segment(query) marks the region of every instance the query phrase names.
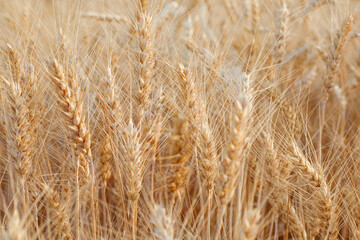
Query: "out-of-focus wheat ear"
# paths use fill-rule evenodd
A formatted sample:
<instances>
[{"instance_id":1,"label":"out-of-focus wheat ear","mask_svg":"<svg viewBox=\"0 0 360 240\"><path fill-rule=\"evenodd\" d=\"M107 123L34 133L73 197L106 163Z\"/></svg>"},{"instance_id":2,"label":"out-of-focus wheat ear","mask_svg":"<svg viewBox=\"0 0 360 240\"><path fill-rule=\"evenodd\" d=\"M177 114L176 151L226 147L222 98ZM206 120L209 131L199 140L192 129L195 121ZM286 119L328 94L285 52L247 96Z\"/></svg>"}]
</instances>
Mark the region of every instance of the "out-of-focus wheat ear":
<instances>
[{"instance_id":1,"label":"out-of-focus wheat ear","mask_svg":"<svg viewBox=\"0 0 360 240\"><path fill-rule=\"evenodd\" d=\"M142 146L140 138L140 132L133 123L131 119L128 126L125 129L124 137L123 141L124 153L126 154L125 158L124 167L124 173L126 181L126 191L127 197L130 202L130 206L132 211L131 215L132 223L132 235L133 239L136 239L137 231L137 220L138 200L140 196L140 192L142 188L142 181L145 167L144 164L144 158L142 150Z\"/></svg>"},{"instance_id":2,"label":"out-of-focus wheat ear","mask_svg":"<svg viewBox=\"0 0 360 240\"><path fill-rule=\"evenodd\" d=\"M208 82L206 86L206 92L209 97L214 90L214 86L219 76L219 72L222 66L224 60L224 56L222 55L220 55L213 60L213 62L209 68L210 74Z\"/></svg>"},{"instance_id":3,"label":"out-of-focus wheat ear","mask_svg":"<svg viewBox=\"0 0 360 240\"><path fill-rule=\"evenodd\" d=\"M44 194L46 201L49 205L51 209L51 212L54 217L53 227L54 227L57 237L68 240L73 239L71 232L71 227L69 219L69 215L70 213L66 211L66 206L62 204L61 200L60 202L60 197L57 191L52 188L51 186L45 185L42 189L47 192Z\"/></svg>"},{"instance_id":4,"label":"out-of-focus wheat ear","mask_svg":"<svg viewBox=\"0 0 360 240\"><path fill-rule=\"evenodd\" d=\"M320 171L316 169L304 155L298 145L294 142L292 147L293 148L289 149L291 155L290 157L294 164L295 168L310 184L315 190L314 196L318 202L318 206L320 217L321 218L319 223L321 231L322 236L327 236L331 239L336 239L338 234L337 223L337 216L335 208L329 187Z\"/></svg>"},{"instance_id":5,"label":"out-of-focus wheat ear","mask_svg":"<svg viewBox=\"0 0 360 240\"><path fill-rule=\"evenodd\" d=\"M194 32L194 24L192 19L191 16L188 16L183 22L182 26L183 30L182 32L184 40L185 40L187 44L187 42L191 42L193 40Z\"/></svg>"},{"instance_id":6,"label":"out-of-focus wheat ear","mask_svg":"<svg viewBox=\"0 0 360 240\"><path fill-rule=\"evenodd\" d=\"M88 183L90 176L90 167L89 165L92 158L90 144L91 146L90 133L86 124L81 102L75 89L70 88L69 81L65 76L62 66L54 59L49 68L50 68L51 78L56 88L58 103L62 111L62 115L66 123L66 126L70 133L69 137L71 140L71 146L75 152L78 169L80 174L79 181L82 185Z\"/></svg>"},{"instance_id":7,"label":"out-of-focus wheat ear","mask_svg":"<svg viewBox=\"0 0 360 240\"><path fill-rule=\"evenodd\" d=\"M140 6L140 11L142 12L146 12L148 10L149 2L148 0L138 0L140 1L140 5L139 8Z\"/></svg>"},{"instance_id":8,"label":"out-of-focus wheat ear","mask_svg":"<svg viewBox=\"0 0 360 240\"><path fill-rule=\"evenodd\" d=\"M274 58L274 62L277 67L277 69L281 63L282 65L283 61L283 57L285 56L286 52L287 30L288 32L288 20L289 12L286 4L284 0L281 10L280 11L279 17L276 23L275 37Z\"/></svg>"},{"instance_id":9,"label":"out-of-focus wheat ear","mask_svg":"<svg viewBox=\"0 0 360 240\"><path fill-rule=\"evenodd\" d=\"M162 29L168 20L169 20L178 12L179 4L179 3L175 1L172 1L170 2L164 6L160 13L158 18L154 24L155 29L156 29L155 33L160 33Z\"/></svg>"},{"instance_id":10,"label":"out-of-focus wheat ear","mask_svg":"<svg viewBox=\"0 0 360 240\"><path fill-rule=\"evenodd\" d=\"M189 129L191 132L191 143L193 147L197 146L198 130L200 111L198 93L196 89L194 81L188 69L187 69L181 64L179 64L179 69L178 74L179 84L181 92L181 100L185 107L185 113L189 121Z\"/></svg>"},{"instance_id":11,"label":"out-of-focus wheat ear","mask_svg":"<svg viewBox=\"0 0 360 240\"><path fill-rule=\"evenodd\" d=\"M324 95L323 97L326 102L328 98L329 92L333 87L335 79L338 74L339 69L341 62L343 59L343 54L344 50L349 38L349 34L351 30L354 19L352 14L345 19L341 29L337 33L336 37L332 45L330 50L330 54L327 60L327 72L324 78Z\"/></svg>"},{"instance_id":12,"label":"out-of-focus wheat ear","mask_svg":"<svg viewBox=\"0 0 360 240\"><path fill-rule=\"evenodd\" d=\"M341 116L340 131L340 135L342 136L344 135L346 120L346 112L347 102L348 102L343 90L340 86L336 84L333 88L335 94L338 100L340 109L341 111Z\"/></svg>"},{"instance_id":13,"label":"out-of-focus wheat ear","mask_svg":"<svg viewBox=\"0 0 360 240\"><path fill-rule=\"evenodd\" d=\"M13 78L12 80L17 83L19 83L21 82L24 75L23 68L23 62L19 54L11 45L7 43L6 45L7 49L7 53L9 58L12 76Z\"/></svg>"},{"instance_id":14,"label":"out-of-focus wheat ear","mask_svg":"<svg viewBox=\"0 0 360 240\"><path fill-rule=\"evenodd\" d=\"M358 30L353 34L352 34L351 38L356 38L360 37L360 30Z\"/></svg>"},{"instance_id":15,"label":"out-of-focus wheat ear","mask_svg":"<svg viewBox=\"0 0 360 240\"><path fill-rule=\"evenodd\" d=\"M258 57L259 51L259 37L258 37L256 32L259 22L260 17L259 16L259 7L258 0L251 0L251 27L252 39L251 44L249 48L249 57L247 69L247 72L251 71L253 67L257 57Z\"/></svg>"},{"instance_id":16,"label":"out-of-focus wheat ear","mask_svg":"<svg viewBox=\"0 0 360 240\"><path fill-rule=\"evenodd\" d=\"M241 237L240 239L248 240L252 240L256 239L259 230L261 217L260 210L261 209L256 208L254 209L246 210L244 214L243 219L241 226Z\"/></svg>"},{"instance_id":17,"label":"out-of-focus wheat ear","mask_svg":"<svg viewBox=\"0 0 360 240\"><path fill-rule=\"evenodd\" d=\"M162 240L170 240L174 239L174 223L171 215L166 214L166 210L161 206L157 205L152 207L152 214L151 221L153 225L154 228L152 234L155 238L155 239Z\"/></svg>"},{"instance_id":18,"label":"out-of-focus wheat ear","mask_svg":"<svg viewBox=\"0 0 360 240\"><path fill-rule=\"evenodd\" d=\"M251 29L253 33L254 34L255 34L257 26L258 26L259 20L260 19L259 14L259 7L258 0L251 0L251 11L252 9Z\"/></svg>"},{"instance_id":19,"label":"out-of-focus wheat ear","mask_svg":"<svg viewBox=\"0 0 360 240\"><path fill-rule=\"evenodd\" d=\"M303 9L302 13L306 15L318 8L326 4L333 4L337 1L335 0L313 0Z\"/></svg>"},{"instance_id":20,"label":"out-of-focus wheat ear","mask_svg":"<svg viewBox=\"0 0 360 240\"><path fill-rule=\"evenodd\" d=\"M341 28L337 33L336 37L332 45L330 50L330 54L327 60L327 71L323 81L324 83L324 88L322 98L322 103L320 111L320 125L318 145L318 154L317 158L321 161L322 157L322 141L323 129L325 121L326 104L329 98L330 92L332 90L335 83L335 80L338 74L340 65L343 59L343 55L344 49L348 41L350 30L351 32L353 22L354 20L352 14L345 19L345 20Z\"/></svg>"},{"instance_id":21,"label":"out-of-focus wheat ear","mask_svg":"<svg viewBox=\"0 0 360 240\"><path fill-rule=\"evenodd\" d=\"M153 84L154 78L154 69L155 63L154 58L152 37L151 28L152 19L149 15L145 14L141 14L139 21L135 23L135 41L134 60L135 64L134 68L135 88L135 98L137 105L136 111L139 124L143 119L145 111L148 107L148 103Z\"/></svg>"},{"instance_id":22,"label":"out-of-focus wheat ear","mask_svg":"<svg viewBox=\"0 0 360 240\"><path fill-rule=\"evenodd\" d=\"M216 191L218 198L219 196L220 204L218 212L216 228L215 233L215 239L219 239L223 223L223 217L225 213L227 204L231 201L235 192L237 180L238 180L241 166L244 165L244 161L241 159L246 148L246 131L245 131L248 121L250 113L251 105L246 95L242 99L237 101L235 105L235 108L233 113L231 130L230 134L230 138L226 147L225 151L225 155L220 167L219 174L217 182Z\"/></svg>"},{"instance_id":23,"label":"out-of-focus wheat ear","mask_svg":"<svg viewBox=\"0 0 360 240\"><path fill-rule=\"evenodd\" d=\"M10 82L5 79L1 77L2 81L5 85L7 90L10 120L9 123L7 137L9 155L13 163L15 163L17 173L19 174L22 184L25 184L26 179L30 169L32 163L31 158L30 145L31 141L31 135L29 131L30 126L27 118L28 110L25 104L25 99L22 91L18 83Z\"/></svg>"},{"instance_id":24,"label":"out-of-focus wheat ear","mask_svg":"<svg viewBox=\"0 0 360 240\"><path fill-rule=\"evenodd\" d=\"M7 230L4 234L4 239L9 240L24 240L28 239L27 233L25 227L24 229L24 224L20 218L20 216L18 210L17 211L16 207L14 211L10 217L7 228Z\"/></svg>"},{"instance_id":25,"label":"out-of-focus wheat ear","mask_svg":"<svg viewBox=\"0 0 360 240\"><path fill-rule=\"evenodd\" d=\"M299 139L301 136L301 131L302 131L297 114L294 107L289 104L290 103L284 102L283 102L281 106L283 112L289 128L293 135L295 139Z\"/></svg>"},{"instance_id":26,"label":"out-of-focus wheat ear","mask_svg":"<svg viewBox=\"0 0 360 240\"><path fill-rule=\"evenodd\" d=\"M100 158L100 174L103 182L105 186L112 173L112 165L115 164L114 158L115 156L114 150L118 144L117 137L118 139L119 128L121 121L121 110L120 103L118 99L119 94L118 89L115 85L114 80L115 80L112 74L110 66L107 70L103 90L103 99L99 99L99 101L102 106L104 113L106 134L104 138L101 143Z\"/></svg>"},{"instance_id":27,"label":"out-of-focus wheat ear","mask_svg":"<svg viewBox=\"0 0 360 240\"><path fill-rule=\"evenodd\" d=\"M170 176L168 178L169 185L168 188L169 193L174 197L180 197L183 189L186 183L187 178L187 174L189 170L187 164L191 156L190 150L189 135L189 126L188 119L180 114L175 121L174 128L171 139L172 143L172 163Z\"/></svg>"},{"instance_id":28,"label":"out-of-focus wheat ear","mask_svg":"<svg viewBox=\"0 0 360 240\"><path fill-rule=\"evenodd\" d=\"M233 5L233 1L228 0L224 0L224 6L226 11L229 16L232 23L235 24L239 19L240 18L238 14L235 10L236 9Z\"/></svg>"},{"instance_id":29,"label":"out-of-focus wheat ear","mask_svg":"<svg viewBox=\"0 0 360 240\"><path fill-rule=\"evenodd\" d=\"M291 225L290 227L295 230L295 234L296 234L303 239L307 239L306 230L297 213L292 205L288 200L287 186L290 173L288 169L291 164L288 159L279 157L275 148L274 147L274 142L269 133L263 132L268 157L266 158L269 162L266 170L267 170L269 177L269 187L274 190L271 193L271 197L270 201L272 205L276 208L276 214L278 214L277 210L288 216L289 222Z\"/></svg>"},{"instance_id":30,"label":"out-of-focus wheat ear","mask_svg":"<svg viewBox=\"0 0 360 240\"><path fill-rule=\"evenodd\" d=\"M100 144L101 144L100 157L100 173L101 179L103 182L104 186L106 186L107 182L111 176L112 174L112 162L113 156L111 144L111 141L107 135Z\"/></svg>"},{"instance_id":31,"label":"out-of-focus wheat ear","mask_svg":"<svg viewBox=\"0 0 360 240\"><path fill-rule=\"evenodd\" d=\"M128 19L122 16L113 15L107 14L102 14L94 12L86 12L88 13L83 13L81 16L83 17L97 19L95 20L110 22L125 23L128 25L130 25L130 23Z\"/></svg>"}]
</instances>

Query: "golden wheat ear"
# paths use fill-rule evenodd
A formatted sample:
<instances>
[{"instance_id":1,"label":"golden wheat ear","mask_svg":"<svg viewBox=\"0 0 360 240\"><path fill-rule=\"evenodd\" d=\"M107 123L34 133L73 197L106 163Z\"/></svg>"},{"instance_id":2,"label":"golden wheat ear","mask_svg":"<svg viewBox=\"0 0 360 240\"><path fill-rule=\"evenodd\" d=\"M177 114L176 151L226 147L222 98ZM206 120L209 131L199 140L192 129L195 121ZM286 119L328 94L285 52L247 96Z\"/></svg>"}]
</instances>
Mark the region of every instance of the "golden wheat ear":
<instances>
[{"instance_id":1,"label":"golden wheat ear","mask_svg":"<svg viewBox=\"0 0 360 240\"><path fill-rule=\"evenodd\" d=\"M75 82L70 83L71 79L66 78L62 67L55 58L49 66L51 76L50 76L56 89L58 104L61 110L62 116L63 119L69 132L70 143L75 153L77 162L70 164L76 165L79 172L79 180L81 184L86 184L89 182L90 174L90 163L92 158L90 145L91 145L90 133L87 126L84 113L82 107L82 103L76 89L71 88L69 84L76 88Z\"/></svg>"},{"instance_id":2,"label":"golden wheat ear","mask_svg":"<svg viewBox=\"0 0 360 240\"><path fill-rule=\"evenodd\" d=\"M11 160L11 164L15 164L15 168L20 178L23 186L24 185L32 164L31 157L31 150L30 146L31 142L30 125L28 117L28 110L26 106L26 102L25 97L19 83L11 82L2 77L1 78L4 85L5 85L8 97L7 99L7 103L9 106L9 118L10 116L8 127L7 138L9 155Z\"/></svg>"}]
</instances>

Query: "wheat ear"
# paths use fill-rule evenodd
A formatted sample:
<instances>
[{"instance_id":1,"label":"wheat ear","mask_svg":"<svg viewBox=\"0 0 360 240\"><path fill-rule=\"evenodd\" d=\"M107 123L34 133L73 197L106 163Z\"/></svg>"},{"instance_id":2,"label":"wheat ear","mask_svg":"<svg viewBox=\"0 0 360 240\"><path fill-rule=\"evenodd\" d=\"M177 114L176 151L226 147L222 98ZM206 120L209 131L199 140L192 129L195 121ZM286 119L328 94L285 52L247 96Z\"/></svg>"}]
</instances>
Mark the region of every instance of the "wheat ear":
<instances>
[{"instance_id":1,"label":"wheat ear","mask_svg":"<svg viewBox=\"0 0 360 240\"><path fill-rule=\"evenodd\" d=\"M258 0L251 0L251 7L252 13L251 26L253 34L255 34L256 29L258 25L260 17L259 16L259 7Z\"/></svg>"},{"instance_id":2,"label":"wheat ear","mask_svg":"<svg viewBox=\"0 0 360 240\"><path fill-rule=\"evenodd\" d=\"M101 177L105 186L112 173L111 169L113 165L115 156L114 151L118 143L116 138L118 137L121 119L121 114L120 103L118 99L118 90L115 85L114 78L112 74L110 66L107 70L104 85L104 91L103 95L104 97L100 102L102 105L105 117L105 127L107 133L101 144L101 157L100 161Z\"/></svg>"},{"instance_id":3,"label":"wheat ear","mask_svg":"<svg viewBox=\"0 0 360 240\"><path fill-rule=\"evenodd\" d=\"M3 82L7 88L10 117L11 122L9 128L8 136L9 154L12 162L16 163L16 169L21 179L22 184L24 184L32 163L30 155L31 155L30 147L31 139L31 135L29 131L30 127L27 116L28 114L28 110L25 104L25 98L19 84L12 82L7 81L6 79L2 78Z\"/></svg>"},{"instance_id":4,"label":"wheat ear","mask_svg":"<svg viewBox=\"0 0 360 240\"><path fill-rule=\"evenodd\" d=\"M56 230L59 238L60 236L62 240L63 239L69 240L73 238L71 234L71 226L69 220L69 213L66 212L66 208L60 201L60 197L57 191L55 190L51 187L47 185L46 184L43 188L46 192L44 196L45 196L47 202L50 206L51 207L51 211L55 218L55 221L53 226Z\"/></svg>"},{"instance_id":5,"label":"wheat ear","mask_svg":"<svg viewBox=\"0 0 360 240\"><path fill-rule=\"evenodd\" d=\"M302 12L304 12L302 13L306 15L308 14L312 11L328 3L333 4L335 3L335 0L313 0L308 4L309 5L305 7Z\"/></svg>"},{"instance_id":6,"label":"wheat ear","mask_svg":"<svg viewBox=\"0 0 360 240\"><path fill-rule=\"evenodd\" d=\"M288 162L288 159L284 158L282 163L276 152L273 141L268 133L264 132L265 144L267 151L268 156L267 171L270 177L270 181L269 185L274 187L271 193L271 197L270 202L276 207L276 211L279 210L283 214L287 214L289 221L296 230L296 234L303 239L307 239L307 236L305 228L294 208L291 202L287 203L287 193L285 199L284 196L283 189L286 188L286 182L288 180L290 171L281 171L285 168L289 168L287 166L292 164ZM281 182L281 178L285 182L285 183Z\"/></svg>"},{"instance_id":7,"label":"wheat ear","mask_svg":"<svg viewBox=\"0 0 360 240\"><path fill-rule=\"evenodd\" d=\"M151 26L152 18L146 14L141 14L139 21L135 25L135 32L136 36L135 38L136 48L134 53L135 59L134 57L135 64L134 73L136 89L135 99L137 104L136 110L139 123L141 123L143 119L145 111L147 108L151 90L152 90L154 70L154 66L155 64L154 59L152 37L151 30Z\"/></svg>"},{"instance_id":8,"label":"wheat ear","mask_svg":"<svg viewBox=\"0 0 360 240\"><path fill-rule=\"evenodd\" d=\"M19 54L10 44L6 44L7 49L7 53L10 61L11 73L12 73L13 81L17 82L19 85L24 75L23 66L23 62Z\"/></svg>"},{"instance_id":9,"label":"wheat ear","mask_svg":"<svg viewBox=\"0 0 360 240\"><path fill-rule=\"evenodd\" d=\"M217 154L215 144L211 130L209 126L207 117L205 117L202 129L200 133L200 137L202 157L200 161L201 173L202 176L205 181L204 185L207 190L208 194L207 199L207 238L211 238L211 209L214 185L215 180L216 176L217 166L217 159L218 161Z\"/></svg>"},{"instance_id":10,"label":"wheat ear","mask_svg":"<svg viewBox=\"0 0 360 240\"><path fill-rule=\"evenodd\" d=\"M350 16L346 18L342 26L342 27L337 33L336 37L332 46L331 45L330 55L327 60L327 72L324 79L324 96L325 100L327 100L329 92L332 88L334 84L335 77L337 76L339 68L340 65L343 57L343 52L347 43L352 26L354 20L352 15L350 15Z\"/></svg>"},{"instance_id":11,"label":"wheat ear","mask_svg":"<svg viewBox=\"0 0 360 240\"><path fill-rule=\"evenodd\" d=\"M128 198L130 202L130 206L132 211L132 238L136 240L137 230L137 220L138 200L140 196L140 192L142 188L142 180L145 166L142 151L142 146L140 138L140 132L133 123L131 119L129 124L125 130L123 146L124 146L125 158L125 165L124 163L126 182L126 193Z\"/></svg>"},{"instance_id":12,"label":"wheat ear","mask_svg":"<svg viewBox=\"0 0 360 240\"><path fill-rule=\"evenodd\" d=\"M8 240L24 240L28 239L27 233L20 218L19 213L17 209L15 209L10 218L8 224L8 228L4 235L5 239Z\"/></svg>"},{"instance_id":13,"label":"wheat ear","mask_svg":"<svg viewBox=\"0 0 360 240\"><path fill-rule=\"evenodd\" d=\"M202 129L200 133L202 157L200 164L202 170L201 173L205 181L205 186L209 193L212 192L216 175L217 167L217 154L215 144L211 130L207 122L207 119L204 119L204 121Z\"/></svg>"},{"instance_id":14,"label":"wheat ear","mask_svg":"<svg viewBox=\"0 0 360 240\"><path fill-rule=\"evenodd\" d=\"M245 98L244 97L243 101L237 101L235 107L233 115L230 139L226 147L225 154L223 161L221 164L220 169L216 192L220 200L219 213L217 222L215 235L215 239L219 239L223 222L223 217L225 213L226 206L231 200L235 192L237 180L239 176L240 168L244 163L242 160L244 149L246 148L245 131L247 123L249 118L250 112L250 108L249 99Z\"/></svg>"},{"instance_id":15,"label":"wheat ear","mask_svg":"<svg viewBox=\"0 0 360 240\"><path fill-rule=\"evenodd\" d=\"M347 42L349 34L351 30L353 22L353 16L351 15L345 19L341 29L337 33L337 35L333 44L331 48L330 55L327 60L327 72L324 78L324 87L320 112L320 125L318 147L318 159L321 160L322 158L322 137L325 118L326 104L328 100L330 92L332 89L337 75L339 70L339 67L343 57L343 52Z\"/></svg>"},{"instance_id":16,"label":"wheat ear","mask_svg":"<svg viewBox=\"0 0 360 240\"><path fill-rule=\"evenodd\" d=\"M106 14L102 14L94 12L87 12L82 14L82 17L91 18L102 21L110 22L125 23L129 25L130 25L129 21L125 17L114 15Z\"/></svg>"},{"instance_id":17,"label":"wheat ear","mask_svg":"<svg viewBox=\"0 0 360 240\"><path fill-rule=\"evenodd\" d=\"M260 222L261 218L260 209L256 208L257 209L252 209L248 210L245 212L242 220L241 229L241 239L248 240L255 240L258 234Z\"/></svg>"},{"instance_id":18,"label":"wheat ear","mask_svg":"<svg viewBox=\"0 0 360 240\"><path fill-rule=\"evenodd\" d=\"M187 164L191 156L190 149L189 137L188 120L185 116L179 115L175 121L174 130L172 136L172 157L173 155L172 163L171 174L168 180L169 184L168 189L169 193L175 196L180 197L183 189L186 183L186 177L189 170Z\"/></svg>"},{"instance_id":19,"label":"wheat ear","mask_svg":"<svg viewBox=\"0 0 360 240\"><path fill-rule=\"evenodd\" d=\"M338 233L337 230L337 217L335 213L335 206L332 199L331 195L330 190L323 176L310 162L304 155L298 145L294 142L291 149L290 148L291 158L297 171L316 189L315 196L317 198L319 206L319 210L321 214L321 221L320 226L322 230L322 236L328 235L330 239L336 239Z\"/></svg>"},{"instance_id":20,"label":"wheat ear","mask_svg":"<svg viewBox=\"0 0 360 240\"><path fill-rule=\"evenodd\" d=\"M179 64L178 76L181 93L181 100L184 104L186 115L188 119L189 123L189 129L192 133L190 139L193 148L195 148L197 145L199 119L200 115L200 104L199 100L197 96L197 91L196 87L189 70L181 64Z\"/></svg>"},{"instance_id":21,"label":"wheat ear","mask_svg":"<svg viewBox=\"0 0 360 240\"><path fill-rule=\"evenodd\" d=\"M286 46L288 22L288 18L289 12L286 5L285 0L282 7L280 11L280 16L276 23L275 41L274 56L274 60L276 65L280 65L283 61L283 58L286 52Z\"/></svg>"},{"instance_id":22,"label":"wheat ear","mask_svg":"<svg viewBox=\"0 0 360 240\"><path fill-rule=\"evenodd\" d=\"M159 205L157 205L153 207L152 212L152 216L151 221L154 225L154 229L152 234L154 235L155 239L162 240L170 240L174 239L174 224L171 215L167 215L165 209Z\"/></svg>"},{"instance_id":23,"label":"wheat ear","mask_svg":"<svg viewBox=\"0 0 360 240\"><path fill-rule=\"evenodd\" d=\"M79 97L75 89L72 89L69 85L69 79L66 78L61 65L54 59L50 67L51 73L51 78L56 88L56 92L58 97L58 103L62 111L62 116L66 122L66 126L70 133L69 137L71 140L71 145L75 152L77 158L78 168L80 175L80 179L79 179L81 183L88 183L90 176L90 169L89 165L91 160L91 151L90 147L91 143L90 134L85 121L85 117ZM75 83L71 83L72 85Z\"/></svg>"}]
</instances>

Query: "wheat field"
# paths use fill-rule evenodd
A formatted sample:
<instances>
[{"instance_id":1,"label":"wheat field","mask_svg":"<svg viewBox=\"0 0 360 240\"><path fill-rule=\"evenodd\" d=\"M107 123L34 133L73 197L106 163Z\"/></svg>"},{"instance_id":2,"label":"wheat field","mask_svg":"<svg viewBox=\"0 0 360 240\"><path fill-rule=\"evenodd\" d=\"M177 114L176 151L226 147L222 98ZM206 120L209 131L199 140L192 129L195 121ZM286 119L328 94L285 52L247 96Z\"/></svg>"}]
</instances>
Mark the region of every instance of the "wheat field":
<instances>
[{"instance_id":1,"label":"wheat field","mask_svg":"<svg viewBox=\"0 0 360 240\"><path fill-rule=\"evenodd\" d=\"M159 239L163 240L182 239L246 240L259 239L360 239L360 75L360 1L356 0L50 0L0 0L0 239L8 240L99 239Z\"/></svg>"}]
</instances>

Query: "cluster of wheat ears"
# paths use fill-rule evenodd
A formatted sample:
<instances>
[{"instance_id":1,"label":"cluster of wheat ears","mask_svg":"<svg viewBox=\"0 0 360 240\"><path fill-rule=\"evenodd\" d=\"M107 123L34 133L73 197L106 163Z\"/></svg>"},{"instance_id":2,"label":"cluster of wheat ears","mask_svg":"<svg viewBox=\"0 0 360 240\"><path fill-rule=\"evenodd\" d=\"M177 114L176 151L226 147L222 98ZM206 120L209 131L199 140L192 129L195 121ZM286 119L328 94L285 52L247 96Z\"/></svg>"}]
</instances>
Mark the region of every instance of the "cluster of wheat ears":
<instances>
[{"instance_id":1,"label":"cluster of wheat ears","mask_svg":"<svg viewBox=\"0 0 360 240\"><path fill-rule=\"evenodd\" d=\"M1 0L0 8L0 240L59 239L245 239L360 239L360 100L360 2L356 0L120 0Z\"/></svg>"}]
</instances>

